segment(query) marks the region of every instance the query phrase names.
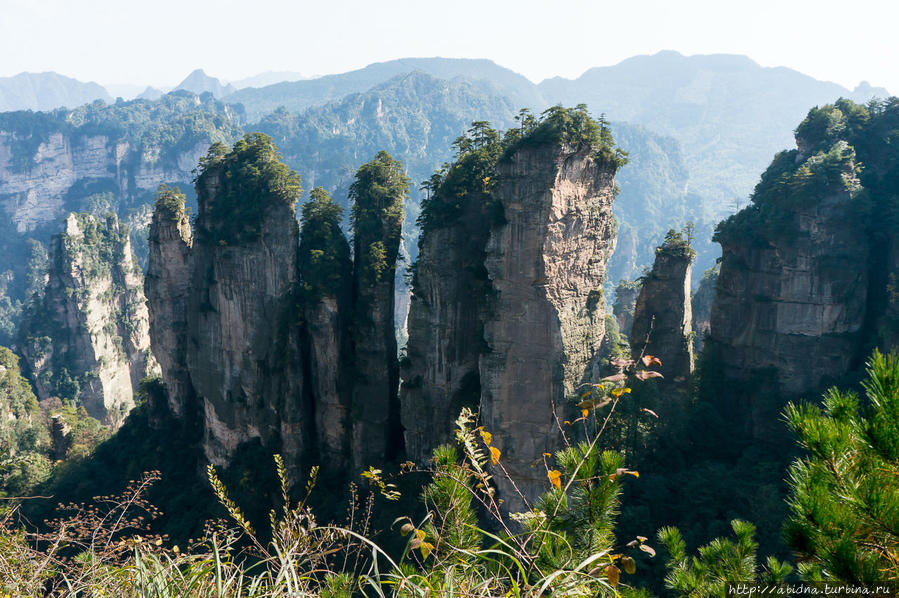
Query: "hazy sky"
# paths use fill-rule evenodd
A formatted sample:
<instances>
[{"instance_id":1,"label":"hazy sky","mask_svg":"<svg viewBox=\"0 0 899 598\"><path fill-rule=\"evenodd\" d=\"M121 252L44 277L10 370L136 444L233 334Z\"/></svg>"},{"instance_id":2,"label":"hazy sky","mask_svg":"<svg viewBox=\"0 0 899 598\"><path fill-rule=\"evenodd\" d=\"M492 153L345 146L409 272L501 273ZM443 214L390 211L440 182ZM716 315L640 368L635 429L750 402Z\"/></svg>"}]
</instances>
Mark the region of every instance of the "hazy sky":
<instances>
[{"instance_id":1,"label":"hazy sky","mask_svg":"<svg viewBox=\"0 0 899 598\"><path fill-rule=\"evenodd\" d=\"M863 79L899 94L899 36L896 32L899 3L895 0L596 0L592 1L398 0L142 0L0 0L0 76L51 70L83 80L173 87L195 67L221 79L234 80L265 71L298 71L307 75L342 72L374 62L409 56L487 57L536 81L552 76L576 77L592 66L612 65L630 56L672 49L685 54L729 53L746 54L764 66L786 66L852 88Z\"/></svg>"}]
</instances>

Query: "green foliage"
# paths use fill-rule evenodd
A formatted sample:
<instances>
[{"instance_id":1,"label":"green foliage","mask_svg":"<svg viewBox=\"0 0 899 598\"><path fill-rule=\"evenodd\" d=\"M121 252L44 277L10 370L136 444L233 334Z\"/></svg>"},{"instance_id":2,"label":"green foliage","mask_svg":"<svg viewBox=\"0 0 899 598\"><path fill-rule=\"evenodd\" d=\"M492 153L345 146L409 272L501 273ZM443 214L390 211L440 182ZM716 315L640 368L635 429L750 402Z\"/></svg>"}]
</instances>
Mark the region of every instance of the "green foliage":
<instances>
[{"instance_id":1,"label":"green foliage","mask_svg":"<svg viewBox=\"0 0 899 598\"><path fill-rule=\"evenodd\" d=\"M504 135L505 156L509 156L523 147L535 147L552 144L563 144L577 147L588 146L592 149L594 158L603 163L611 165L616 170L627 163L627 153L615 145L611 132L603 115L598 121L590 117L586 104L580 104L573 108L566 108L559 105L553 106L542 112L539 117L533 117L527 109L521 112L519 118L520 127L511 129Z\"/></svg>"},{"instance_id":2,"label":"green foliage","mask_svg":"<svg viewBox=\"0 0 899 598\"><path fill-rule=\"evenodd\" d=\"M50 476L51 468L49 459L50 439L43 414L29 384L21 374L18 365L18 357L5 347L0 347L0 492L3 496L28 494Z\"/></svg>"},{"instance_id":3,"label":"green foliage","mask_svg":"<svg viewBox=\"0 0 899 598\"><path fill-rule=\"evenodd\" d=\"M409 190L409 180L401 163L385 151L380 151L374 159L360 167L356 174L355 182L350 187L349 195L353 203L351 218L353 230L354 253L357 257L356 269L361 273L361 281L370 286L385 280L392 275L399 248L403 221L403 204Z\"/></svg>"},{"instance_id":4,"label":"green foliage","mask_svg":"<svg viewBox=\"0 0 899 598\"><path fill-rule=\"evenodd\" d=\"M677 231L673 229L669 229L662 243L656 250L656 254L664 253L676 257L681 257L692 261L696 254L695 250L691 247L690 234L686 231Z\"/></svg>"},{"instance_id":5,"label":"green foliage","mask_svg":"<svg viewBox=\"0 0 899 598\"><path fill-rule=\"evenodd\" d=\"M307 299L314 302L323 295L337 295L346 289L352 267L348 242L340 226L343 209L331 199L330 195L322 187L315 187L310 193L310 198L302 207L302 224L299 257L300 270Z\"/></svg>"},{"instance_id":6,"label":"green foliage","mask_svg":"<svg viewBox=\"0 0 899 598\"><path fill-rule=\"evenodd\" d=\"M790 404L786 411L787 423L807 453L790 468L790 517L786 530L789 545L804 559L816 565L816 571L826 580L860 584L894 581L899 573L899 354L885 355L875 351L868 365L868 377L862 384L865 391L865 401L853 393L831 389L824 395L823 408L808 404Z\"/></svg>"},{"instance_id":7,"label":"green foliage","mask_svg":"<svg viewBox=\"0 0 899 598\"><path fill-rule=\"evenodd\" d=\"M767 560L766 567L759 569L756 556L758 545L754 540L755 526L745 521L734 520L730 523L736 540L717 538L708 544L699 548L697 556L688 556L685 543L677 528L667 527L660 530L657 536L669 553L668 572L665 581L666 587L676 592L680 596L688 596L692 598L724 598L729 595L728 584L744 583L753 585L760 584L764 587L777 586L784 583L792 572L792 567L783 563L772 557Z\"/></svg>"},{"instance_id":8,"label":"green foliage","mask_svg":"<svg viewBox=\"0 0 899 598\"><path fill-rule=\"evenodd\" d=\"M231 149L220 143L213 144L200 163L195 181L201 210L200 217L197 224L199 233L210 237L210 241L221 244L228 244L257 240L261 234L263 220L273 207L286 205L291 214L301 193L300 177L283 163L280 155L271 138L261 133L250 133L235 143Z\"/></svg>"},{"instance_id":9,"label":"green foliage","mask_svg":"<svg viewBox=\"0 0 899 598\"><path fill-rule=\"evenodd\" d=\"M492 202L490 194L496 183L494 169L504 150L504 146L499 133L484 121L475 121L466 133L455 140L453 147L455 151L453 161L445 164L427 180L422 183L422 188L428 192L427 198L422 201L422 210L418 220L423 236L427 235L430 230L449 225L458 217L467 201L481 201L487 203Z\"/></svg>"},{"instance_id":10,"label":"green foliage","mask_svg":"<svg viewBox=\"0 0 899 598\"><path fill-rule=\"evenodd\" d=\"M154 202L154 207L155 211L174 221L178 221L186 211L186 196L176 187L169 187L165 185L161 185L156 194Z\"/></svg>"}]
</instances>

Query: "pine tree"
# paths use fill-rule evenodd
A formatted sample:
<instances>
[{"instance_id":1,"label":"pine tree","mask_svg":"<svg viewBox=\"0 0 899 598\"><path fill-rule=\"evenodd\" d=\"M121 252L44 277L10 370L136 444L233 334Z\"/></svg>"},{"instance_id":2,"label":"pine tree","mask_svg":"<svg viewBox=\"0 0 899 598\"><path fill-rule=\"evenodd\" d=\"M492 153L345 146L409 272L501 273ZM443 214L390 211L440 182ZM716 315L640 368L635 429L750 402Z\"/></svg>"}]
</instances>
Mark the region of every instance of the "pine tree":
<instances>
[{"instance_id":1,"label":"pine tree","mask_svg":"<svg viewBox=\"0 0 899 598\"><path fill-rule=\"evenodd\" d=\"M791 495L789 499L791 515L786 528L787 541L804 562L800 569L808 580L820 579L868 585L884 581L895 581L899 575L899 354L884 355L876 350L867 367L868 379L862 384L867 400L860 400L856 393L831 389L824 396L823 409L811 404L789 405L786 414L789 425L808 454L794 463L790 471Z\"/></svg>"}]
</instances>

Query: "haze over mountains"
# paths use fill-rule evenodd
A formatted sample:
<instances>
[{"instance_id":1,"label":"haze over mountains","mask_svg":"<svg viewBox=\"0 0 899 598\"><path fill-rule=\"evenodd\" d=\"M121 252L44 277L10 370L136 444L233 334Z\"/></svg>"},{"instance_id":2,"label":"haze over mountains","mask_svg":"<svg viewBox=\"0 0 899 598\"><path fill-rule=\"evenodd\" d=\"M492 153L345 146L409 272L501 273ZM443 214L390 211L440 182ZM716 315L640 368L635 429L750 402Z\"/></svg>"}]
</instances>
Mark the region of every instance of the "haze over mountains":
<instances>
[{"instance_id":1,"label":"haze over mountains","mask_svg":"<svg viewBox=\"0 0 899 598\"><path fill-rule=\"evenodd\" d=\"M358 70L310 79L274 81L302 77L296 73L266 73L230 84L196 69L175 87L177 93L208 94L226 104L238 104L239 126L246 131L260 130L272 135L290 165L304 176L304 186L323 185L341 202L356 168L382 147L402 158L414 180L420 181L451 156L451 143L474 120L488 120L500 128L510 127L519 108L538 112L551 105L586 103L594 116L605 115L622 147L631 152L631 163L620 172L621 197L614 203L619 225L619 247L610 264L610 280L637 276L668 228L696 222L697 269L711 265L720 252L710 239L714 225L744 203L774 153L793 146L792 129L812 105L823 105L844 96L859 102L888 95L887 90L863 83L854 90L818 80L788 68L764 68L745 56L719 55L688 56L668 51L649 56L636 56L613 66L592 68L576 79L552 78L538 84L487 59L408 58L373 64ZM99 99L110 104L113 100L100 85L83 83L51 73L0 78L0 110L71 108ZM413 197L406 222L409 257L413 256L418 198ZM137 97L155 102L165 91L148 87ZM189 180L188 167L183 175L166 182L183 184ZM95 118L116 120L120 117L98 111ZM62 112L52 118L61 125L68 117Z\"/></svg>"}]
</instances>

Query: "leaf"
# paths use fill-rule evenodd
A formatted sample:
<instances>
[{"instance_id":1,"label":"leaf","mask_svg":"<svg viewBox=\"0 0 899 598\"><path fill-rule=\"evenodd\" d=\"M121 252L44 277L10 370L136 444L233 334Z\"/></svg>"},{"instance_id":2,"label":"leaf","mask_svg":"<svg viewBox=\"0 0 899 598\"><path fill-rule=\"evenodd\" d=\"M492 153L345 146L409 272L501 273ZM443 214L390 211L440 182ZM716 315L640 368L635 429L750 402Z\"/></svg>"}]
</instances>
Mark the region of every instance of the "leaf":
<instances>
[{"instance_id":1,"label":"leaf","mask_svg":"<svg viewBox=\"0 0 899 598\"><path fill-rule=\"evenodd\" d=\"M645 355L641 359L645 367L649 367L654 365L657 366L661 366L662 364L661 360L657 357L650 355Z\"/></svg>"},{"instance_id":2,"label":"leaf","mask_svg":"<svg viewBox=\"0 0 899 598\"><path fill-rule=\"evenodd\" d=\"M647 408L641 408L641 411L645 412L655 417L655 418L659 418L658 414L652 410Z\"/></svg>"},{"instance_id":3,"label":"leaf","mask_svg":"<svg viewBox=\"0 0 899 598\"><path fill-rule=\"evenodd\" d=\"M419 547L421 554L423 559L426 559L434 549L434 545L426 541L422 541Z\"/></svg>"},{"instance_id":4,"label":"leaf","mask_svg":"<svg viewBox=\"0 0 899 598\"><path fill-rule=\"evenodd\" d=\"M586 399L588 397L592 395L592 391L588 391L584 393L580 397L582 401Z\"/></svg>"},{"instance_id":5,"label":"leaf","mask_svg":"<svg viewBox=\"0 0 899 598\"><path fill-rule=\"evenodd\" d=\"M492 434L482 428L479 429L480 434L486 445L490 446L490 445L492 441Z\"/></svg>"},{"instance_id":6,"label":"leaf","mask_svg":"<svg viewBox=\"0 0 899 598\"><path fill-rule=\"evenodd\" d=\"M426 533L422 530L416 529L414 529L415 534L418 540L423 541L424 541L426 537Z\"/></svg>"},{"instance_id":7,"label":"leaf","mask_svg":"<svg viewBox=\"0 0 899 598\"><path fill-rule=\"evenodd\" d=\"M493 465L496 465L499 461L501 455L501 451L496 447L490 446L491 461Z\"/></svg>"},{"instance_id":8,"label":"leaf","mask_svg":"<svg viewBox=\"0 0 899 598\"><path fill-rule=\"evenodd\" d=\"M652 557L656 556L656 551L650 546L646 544L641 543L639 547L640 549L648 554Z\"/></svg>"},{"instance_id":9,"label":"leaf","mask_svg":"<svg viewBox=\"0 0 899 598\"><path fill-rule=\"evenodd\" d=\"M615 367L620 367L624 368L629 367L636 363L632 360L628 359L614 359L610 360L610 364Z\"/></svg>"},{"instance_id":10,"label":"leaf","mask_svg":"<svg viewBox=\"0 0 899 598\"><path fill-rule=\"evenodd\" d=\"M611 395L615 398L619 398L622 394L630 394L632 389L628 388L616 388L611 391Z\"/></svg>"},{"instance_id":11,"label":"leaf","mask_svg":"<svg viewBox=\"0 0 899 598\"><path fill-rule=\"evenodd\" d=\"M596 409L601 408L609 404L611 400L607 398L599 398L582 401L576 406L583 410L592 409Z\"/></svg>"},{"instance_id":12,"label":"leaf","mask_svg":"<svg viewBox=\"0 0 899 598\"><path fill-rule=\"evenodd\" d=\"M660 372L648 370L641 370L636 372L635 376L639 379L644 381L653 378L663 378L663 376Z\"/></svg>"},{"instance_id":13,"label":"leaf","mask_svg":"<svg viewBox=\"0 0 899 598\"><path fill-rule=\"evenodd\" d=\"M647 537L637 535L636 538L640 543L642 543L646 542L647 538Z\"/></svg>"},{"instance_id":14,"label":"leaf","mask_svg":"<svg viewBox=\"0 0 899 598\"><path fill-rule=\"evenodd\" d=\"M636 564L633 558L627 556L623 556L620 561L623 567L625 572L632 575L636 572Z\"/></svg>"},{"instance_id":15,"label":"leaf","mask_svg":"<svg viewBox=\"0 0 899 598\"><path fill-rule=\"evenodd\" d=\"M605 377L601 379L601 381L618 382L622 382L626 380L627 376L623 373L619 373L614 375Z\"/></svg>"},{"instance_id":16,"label":"leaf","mask_svg":"<svg viewBox=\"0 0 899 598\"><path fill-rule=\"evenodd\" d=\"M553 486L558 489L561 489L561 472L557 470L550 470L547 474L547 476Z\"/></svg>"},{"instance_id":17,"label":"leaf","mask_svg":"<svg viewBox=\"0 0 899 598\"><path fill-rule=\"evenodd\" d=\"M415 528L414 527L411 523L407 523L402 526L400 531L402 536L405 536L413 532Z\"/></svg>"},{"instance_id":18,"label":"leaf","mask_svg":"<svg viewBox=\"0 0 899 598\"><path fill-rule=\"evenodd\" d=\"M585 419L589 414L589 409L585 409L587 408L581 410L582 414L582 415Z\"/></svg>"},{"instance_id":19,"label":"leaf","mask_svg":"<svg viewBox=\"0 0 899 598\"><path fill-rule=\"evenodd\" d=\"M614 565L608 565L604 570L606 577L613 588L617 587L619 582L620 574L620 570Z\"/></svg>"}]
</instances>

